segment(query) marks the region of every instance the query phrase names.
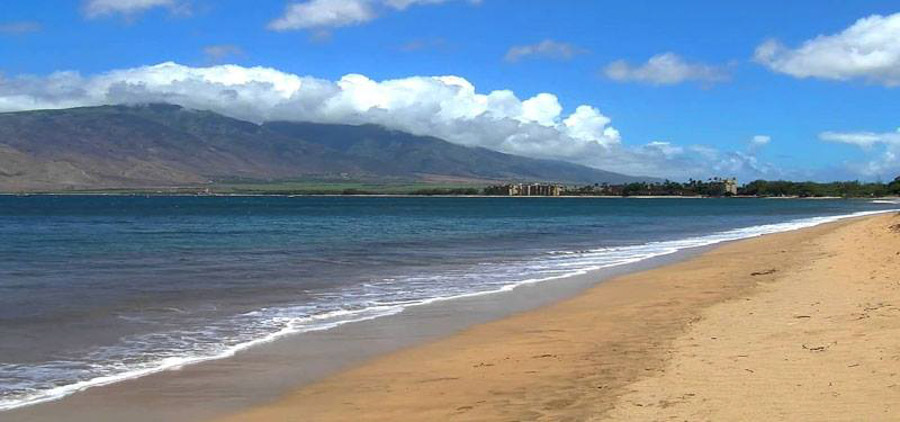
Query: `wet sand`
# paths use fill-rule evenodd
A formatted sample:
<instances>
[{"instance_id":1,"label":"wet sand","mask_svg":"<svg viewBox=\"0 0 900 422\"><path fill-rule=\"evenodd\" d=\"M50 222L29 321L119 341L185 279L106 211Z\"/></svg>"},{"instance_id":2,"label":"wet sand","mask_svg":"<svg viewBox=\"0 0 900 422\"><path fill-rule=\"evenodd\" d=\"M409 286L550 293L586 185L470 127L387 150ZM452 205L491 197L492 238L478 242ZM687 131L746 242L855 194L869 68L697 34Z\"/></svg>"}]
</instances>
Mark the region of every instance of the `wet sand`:
<instances>
[{"instance_id":1,"label":"wet sand","mask_svg":"<svg viewBox=\"0 0 900 422\"><path fill-rule=\"evenodd\" d=\"M851 220L728 244L687 261L610 280L566 301L470 328L458 334L379 357L288 394L272 403L220 419L224 422L246 421L555 420L900 420L900 217L893 214Z\"/></svg>"}]
</instances>

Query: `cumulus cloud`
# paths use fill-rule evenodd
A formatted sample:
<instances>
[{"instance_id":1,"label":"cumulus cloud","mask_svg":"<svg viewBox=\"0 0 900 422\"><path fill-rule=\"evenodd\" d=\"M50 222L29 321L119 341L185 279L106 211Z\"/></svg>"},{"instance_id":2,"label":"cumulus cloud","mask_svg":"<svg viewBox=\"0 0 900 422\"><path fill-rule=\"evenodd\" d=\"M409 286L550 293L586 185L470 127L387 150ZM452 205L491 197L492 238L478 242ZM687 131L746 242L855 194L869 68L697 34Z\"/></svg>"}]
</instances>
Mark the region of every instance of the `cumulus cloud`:
<instances>
[{"instance_id":1,"label":"cumulus cloud","mask_svg":"<svg viewBox=\"0 0 900 422\"><path fill-rule=\"evenodd\" d=\"M751 138L750 143L751 147L760 147L769 144L771 141L771 137L766 135L756 135Z\"/></svg>"},{"instance_id":2,"label":"cumulus cloud","mask_svg":"<svg viewBox=\"0 0 900 422\"><path fill-rule=\"evenodd\" d=\"M532 58L542 58L558 60L569 60L578 55L587 53L587 50L571 44L548 39L535 44L514 46L509 49L504 58L508 62L517 62L523 59Z\"/></svg>"},{"instance_id":3,"label":"cumulus cloud","mask_svg":"<svg viewBox=\"0 0 900 422\"><path fill-rule=\"evenodd\" d=\"M758 151L767 145L771 142L771 137L767 135L755 135L749 140L747 149L749 153L754 153Z\"/></svg>"},{"instance_id":4,"label":"cumulus cloud","mask_svg":"<svg viewBox=\"0 0 900 422\"><path fill-rule=\"evenodd\" d=\"M59 72L44 76L19 76L0 80L0 111L7 111L115 104L166 102L194 109L210 110L241 119L257 122L279 120L353 124L376 124L417 134L436 136L458 144L481 147L530 157L559 159L622 173L675 178L706 177L712 175L748 177L763 167L749 158L698 146L681 147L667 142L655 142L641 146L626 146L610 118L597 108L585 103L568 112L555 94L541 93L529 98L521 98L510 90L479 92L473 84L460 76L418 76L378 81L359 74L349 74L335 81L283 72L272 68L226 65L191 67L169 62L85 76L75 72Z\"/></svg>"},{"instance_id":5,"label":"cumulus cloud","mask_svg":"<svg viewBox=\"0 0 900 422\"><path fill-rule=\"evenodd\" d=\"M868 156L868 161L859 163L846 163L855 172L870 177L880 177L887 176L891 178L900 175L900 128L895 132L880 133L876 132L833 132L829 131L821 133L819 137L823 141L847 144L859 147L866 151Z\"/></svg>"},{"instance_id":6,"label":"cumulus cloud","mask_svg":"<svg viewBox=\"0 0 900 422\"><path fill-rule=\"evenodd\" d=\"M43 27L39 23L31 21L21 21L19 22L14 22L0 23L0 34L13 35L17 35L31 33L40 31Z\"/></svg>"},{"instance_id":7,"label":"cumulus cloud","mask_svg":"<svg viewBox=\"0 0 900 422\"><path fill-rule=\"evenodd\" d=\"M444 3L451 0L307 0L288 4L283 14L278 18L269 23L268 28L275 31L313 30L321 34L335 28L363 24L378 18L383 11L396 10L401 11L415 5L424 5ZM470 3L478 4L481 0L469 0Z\"/></svg>"},{"instance_id":8,"label":"cumulus cloud","mask_svg":"<svg viewBox=\"0 0 900 422\"><path fill-rule=\"evenodd\" d=\"M86 0L83 7L84 13L88 18L97 18L118 15L130 18L152 9L157 8L165 8L174 13L184 14L189 12L189 6L186 2L178 0Z\"/></svg>"},{"instance_id":9,"label":"cumulus cloud","mask_svg":"<svg viewBox=\"0 0 900 422\"><path fill-rule=\"evenodd\" d=\"M212 63L218 63L230 58L240 57L244 55L244 52L242 48L236 45L228 44L221 44L217 45L210 45L203 48L203 53L207 60Z\"/></svg>"},{"instance_id":10,"label":"cumulus cloud","mask_svg":"<svg viewBox=\"0 0 900 422\"><path fill-rule=\"evenodd\" d=\"M804 42L798 48L790 48L775 40L769 40L758 46L755 52L755 60L772 70L799 78L816 78L841 81L855 79L859 79L892 87L900 84L900 12L889 16L873 15L859 20L841 32L833 35L822 35Z\"/></svg>"},{"instance_id":11,"label":"cumulus cloud","mask_svg":"<svg viewBox=\"0 0 900 422\"><path fill-rule=\"evenodd\" d=\"M268 28L277 31L285 31L301 29L311 29L332 28L359 24L374 20L377 16L368 0L311 0L303 3L296 3L288 5L283 15L269 24Z\"/></svg>"},{"instance_id":12,"label":"cumulus cloud","mask_svg":"<svg viewBox=\"0 0 900 422\"><path fill-rule=\"evenodd\" d=\"M605 75L610 79L621 82L636 82L657 85L672 85L690 81L694 81L709 84L727 81L731 77L727 66L718 66L688 62L676 54L669 52L651 57L646 63L637 66L633 66L623 59L610 63L604 70Z\"/></svg>"}]
</instances>

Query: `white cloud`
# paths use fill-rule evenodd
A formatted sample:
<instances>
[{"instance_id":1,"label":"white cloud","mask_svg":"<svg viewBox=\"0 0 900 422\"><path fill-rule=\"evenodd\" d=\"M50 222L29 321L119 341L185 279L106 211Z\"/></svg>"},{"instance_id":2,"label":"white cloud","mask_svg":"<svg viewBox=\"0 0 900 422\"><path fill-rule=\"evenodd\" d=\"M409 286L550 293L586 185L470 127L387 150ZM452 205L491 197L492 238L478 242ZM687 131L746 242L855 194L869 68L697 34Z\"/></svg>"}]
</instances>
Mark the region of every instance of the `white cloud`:
<instances>
[{"instance_id":1,"label":"white cloud","mask_svg":"<svg viewBox=\"0 0 900 422\"><path fill-rule=\"evenodd\" d=\"M268 28L277 31L285 31L301 29L313 29L332 28L359 24L374 20L377 16L369 0L312 0L288 5L283 15L269 24Z\"/></svg>"},{"instance_id":2,"label":"white cloud","mask_svg":"<svg viewBox=\"0 0 900 422\"><path fill-rule=\"evenodd\" d=\"M583 49L572 44L547 39L535 44L515 46L511 47L505 55L505 60L509 62L517 62L523 59L530 58L543 58L559 60L569 60L578 55L587 53L587 50Z\"/></svg>"},{"instance_id":3,"label":"white cloud","mask_svg":"<svg viewBox=\"0 0 900 422\"><path fill-rule=\"evenodd\" d=\"M411 6L416 5L420 5L439 4L447 2L453 0L384 0L384 3L388 6L398 10L403 10ZM469 3L476 4L480 4L482 0L468 0Z\"/></svg>"},{"instance_id":4,"label":"white cloud","mask_svg":"<svg viewBox=\"0 0 900 422\"><path fill-rule=\"evenodd\" d=\"M42 29L42 25L36 22L28 21L16 22L0 23L0 34L16 35L37 32Z\"/></svg>"},{"instance_id":5,"label":"white cloud","mask_svg":"<svg viewBox=\"0 0 900 422\"><path fill-rule=\"evenodd\" d=\"M884 133L872 132L822 132L819 137L825 141L853 145L861 148L868 154L868 161L859 163L847 163L848 167L854 172L870 177L882 177L886 176L892 179L900 174L900 128L895 132L888 132Z\"/></svg>"},{"instance_id":6,"label":"white cloud","mask_svg":"<svg viewBox=\"0 0 900 422\"><path fill-rule=\"evenodd\" d=\"M747 175L749 179L772 179L795 178L793 175L768 163L761 161L755 154L748 152L733 151L726 153L718 153L717 160L712 167L715 174L736 175Z\"/></svg>"},{"instance_id":7,"label":"white cloud","mask_svg":"<svg viewBox=\"0 0 900 422\"><path fill-rule=\"evenodd\" d=\"M696 81L707 84L727 81L730 77L727 67L687 62L679 56L670 52L652 56L646 63L639 66L633 66L623 59L610 63L604 70L605 75L613 80L621 82L637 82L658 85L672 85L690 81Z\"/></svg>"},{"instance_id":8,"label":"white cloud","mask_svg":"<svg viewBox=\"0 0 900 422\"><path fill-rule=\"evenodd\" d=\"M822 35L804 42L797 48L790 48L775 40L769 40L758 46L755 52L755 60L774 71L787 74L798 78L816 78L834 80L862 79L869 82L892 86L900 86L900 12L887 16L873 15L859 20L838 34Z\"/></svg>"},{"instance_id":9,"label":"white cloud","mask_svg":"<svg viewBox=\"0 0 900 422\"><path fill-rule=\"evenodd\" d=\"M820 138L825 141L849 144L865 148L869 148L879 144L886 145L891 145L895 144L900 145L900 130L897 132L879 133L873 132L835 132L827 131L820 134Z\"/></svg>"},{"instance_id":10,"label":"white cloud","mask_svg":"<svg viewBox=\"0 0 900 422\"><path fill-rule=\"evenodd\" d=\"M334 28L363 24L376 19L380 16L382 11L397 10L401 11L415 5L441 4L451 0L308 0L289 4L282 15L269 23L268 28L275 31L310 30L315 30L322 34ZM478 4L481 0L468 0L473 4Z\"/></svg>"},{"instance_id":11,"label":"white cloud","mask_svg":"<svg viewBox=\"0 0 900 422\"><path fill-rule=\"evenodd\" d=\"M610 126L611 120L597 109L591 106L585 105L581 105L567 118L563 122L565 126L567 134L573 138L584 141L589 141L596 140L603 144L610 146L618 144L621 138L618 130ZM602 138L596 135L602 133Z\"/></svg>"},{"instance_id":12,"label":"white cloud","mask_svg":"<svg viewBox=\"0 0 900 422\"><path fill-rule=\"evenodd\" d=\"M422 135L432 135L458 144L481 147L530 157L559 159L624 173L675 178L704 178L712 175L749 177L763 167L757 164L743 164L749 159L698 146L682 147L666 142L656 142L636 147L625 146L610 118L591 105L581 105L567 113L556 95L545 93L522 99L510 90L479 92L473 84L460 76L417 76L379 81L357 74L349 74L335 81L283 72L272 68L229 65L190 67L172 63L116 70L86 77L76 72L59 72L44 76L19 76L0 80L0 111L7 111L115 104L166 102L196 109L210 110L234 117L257 122L279 120L353 124L371 123Z\"/></svg>"},{"instance_id":13,"label":"white cloud","mask_svg":"<svg viewBox=\"0 0 900 422\"><path fill-rule=\"evenodd\" d=\"M771 142L771 137L767 135L755 135L748 141L747 153L754 154L766 146Z\"/></svg>"},{"instance_id":14,"label":"white cloud","mask_svg":"<svg viewBox=\"0 0 900 422\"><path fill-rule=\"evenodd\" d=\"M660 141L654 141L642 146L647 151L652 151L663 155L667 157L676 157L684 153L684 147L674 145L670 142Z\"/></svg>"},{"instance_id":15,"label":"white cloud","mask_svg":"<svg viewBox=\"0 0 900 422\"><path fill-rule=\"evenodd\" d=\"M555 95L546 93L541 93L531 98L526 100L521 103L521 110L520 119L529 122L534 122L546 126L552 126L559 118L563 108Z\"/></svg>"},{"instance_id":16,"label":"white cloud","mask_svg":"<svg viewBox=\"0 0 900 422\"><path fill-rule=\"evenodd\" d=\"M759 147L767 145L771 142L771 137L766 135L756 135L751 138L750 143L751 147Z\"/></svg>"},{"instance_id":17,"label":"white cloud","mask_svg":"<svg viewBox=\"0 0 900 422\"><path fill-rule=\"evenodd\" d=\"M154 8L166 8L175 13L183 14L189 12L189 7L187 3L179 0L86 0L84 3L84 13L89 18L95 18L116 15L120 15L129 18L147 11Z\"/></svg>"}]
</instances>

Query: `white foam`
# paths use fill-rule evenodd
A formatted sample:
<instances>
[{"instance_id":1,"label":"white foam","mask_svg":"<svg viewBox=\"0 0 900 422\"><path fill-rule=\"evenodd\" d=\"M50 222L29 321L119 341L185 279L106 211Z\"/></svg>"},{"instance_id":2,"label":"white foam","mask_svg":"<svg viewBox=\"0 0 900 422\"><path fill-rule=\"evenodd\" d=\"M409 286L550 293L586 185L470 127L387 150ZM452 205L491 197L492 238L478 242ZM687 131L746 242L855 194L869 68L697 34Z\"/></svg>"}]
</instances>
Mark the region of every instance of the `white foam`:
<instances>
[{"instance_id":1,"label":"white foam","mask_svg":"<svg viewBox=\"0 0 900 422\"><path fill-rule=\"evenodd\" d=\"M234 345L214 354L202 356L171 357L145 363L138 367L115 374L96 377L70 384L32 392L26 396L12 399L0 399L0 412L60 399L88 388L106 385L206 361L227 358L241 351L291 334L327 330L349 323L364 321L399 313L408 307L421 306L443 301L508 292L520 286L556 280L589 273L600 269L624 265L674 253L687 249L703 247L731 241L805 228L849 218L900 211L900 209L859 212L845 215L807 218L788 222L742 228L701 236L669 241L654 242L639 245L581 251L551 251L546 258L553 265L535 265L531 273L542 271L555 273L545 277L533 277L502 284L486 290L463 292L404 301L400 299L392 302L350 310L342 309L315 315L299 317L293 316L290 308L280 309L263 309L241 315L245 317L269 316L269 322L280 328L261 337ZM364 287L378 287L371 284Z\"/></svg>"}]
</instances>

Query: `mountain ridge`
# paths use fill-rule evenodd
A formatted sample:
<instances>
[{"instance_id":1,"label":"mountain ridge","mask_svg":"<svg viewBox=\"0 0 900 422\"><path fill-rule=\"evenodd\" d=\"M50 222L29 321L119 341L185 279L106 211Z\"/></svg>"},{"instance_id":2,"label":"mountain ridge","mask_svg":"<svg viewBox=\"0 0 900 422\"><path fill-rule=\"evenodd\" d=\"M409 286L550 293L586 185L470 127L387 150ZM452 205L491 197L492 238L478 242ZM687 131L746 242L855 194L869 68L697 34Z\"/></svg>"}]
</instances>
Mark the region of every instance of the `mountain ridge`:
<instances>
[{"instance_id":1,"label":"mountain ridge","mask_svg":"<svg viewBox=\"0 0 900 422\"><path fill-rule=\"evenodd\" d=\"M435 179L466 180L478 182L533 181L564 183L620 183L653 179L622 175L567 162L523 157L477 147L462 146L434 137L416 135L375 125L350 125L276 121L257 124L208 111L188 109L175 105L156 103L140 105L114 105L0 113L0 191L38 191L207 186L231 180L267 182L304 179L337 179L426 181Z\"/></svg>"}]
</instances>

